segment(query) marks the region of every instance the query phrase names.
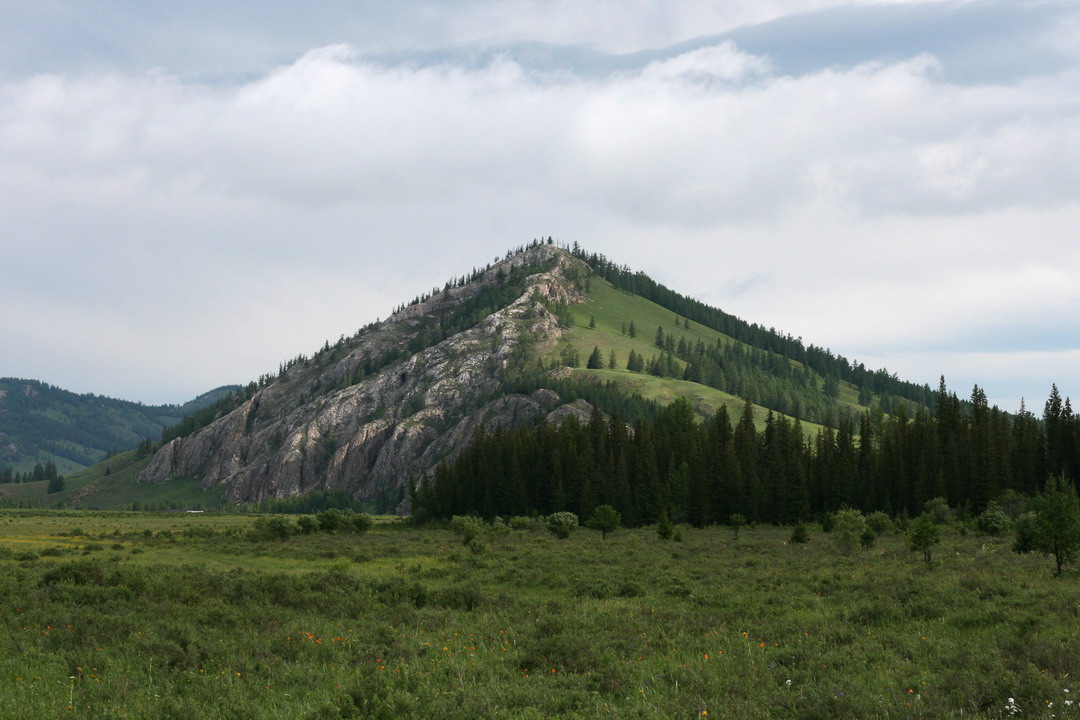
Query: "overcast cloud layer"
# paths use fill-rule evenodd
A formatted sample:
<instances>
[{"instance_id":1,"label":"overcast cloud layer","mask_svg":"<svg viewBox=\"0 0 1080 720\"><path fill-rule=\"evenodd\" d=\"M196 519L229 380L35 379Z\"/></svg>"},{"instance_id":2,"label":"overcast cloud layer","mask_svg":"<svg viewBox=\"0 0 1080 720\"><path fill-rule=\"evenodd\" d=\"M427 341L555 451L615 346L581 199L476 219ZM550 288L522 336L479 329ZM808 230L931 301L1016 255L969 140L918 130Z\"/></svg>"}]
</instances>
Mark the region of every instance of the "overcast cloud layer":
<instances>
[{"instance_id":1,"label":"overcast cloud layer","mask_svg":"<svg viewBox=\"0 0 1080 720\"><path fill-rule=\"evenodd\" d=\"M1080 390L1080 17L1074 4L1005 2L868 4L807 0L743 3L635 3L465 2L449 15L441 3L325 3L318 18L298 15L294 3L100 2L13 6L0 36L0 375L37 378L70 389L150 402L181 402L216 385L244 382L390 312L395 305L539 236L579 243L713 305L917 382L935 384L940 373L962 397L978 382L1001 407L1015 411L1022 395L1038 413L1053 381L1068 395Z\"/></svg>"}]
</instances>

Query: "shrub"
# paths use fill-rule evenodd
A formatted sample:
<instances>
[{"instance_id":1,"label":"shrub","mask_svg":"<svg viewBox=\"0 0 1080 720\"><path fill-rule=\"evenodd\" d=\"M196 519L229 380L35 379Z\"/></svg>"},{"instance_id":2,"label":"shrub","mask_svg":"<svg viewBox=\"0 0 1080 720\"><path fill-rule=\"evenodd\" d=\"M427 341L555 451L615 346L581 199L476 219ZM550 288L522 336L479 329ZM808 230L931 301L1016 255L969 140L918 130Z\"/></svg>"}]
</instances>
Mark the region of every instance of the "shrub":
<instances>
[{"instance_id":1,"label":"shrub","mask_svg":"<svg viewBox=\"0 0 1080 720\"><path fill-rule=\"evenodd\" d=\"M742 527L746 526L747 522L746 517L739 513L729 515L729 523L735 536L736 540Z\"/></svg>"},{"instance_id":2,"label":"shrub","mask_svg":"<svg viewBox=\"0 0 1080 720\"><path fill-rule=\"evenodd\" d=\"M548 530L553 533L556 537L564 539L569 537L573 530L577 528L579 523L578 518L574 513L564 511L551 514L546 518L545 523Z\"/></svg>"},{"instance_id":3,"label":"shrub","mask_svg":"<svg viewBox=\"0 0 1080 720\"><path fill-rule=\"evenodd\" d=\"M976 524L980 532L984 534L996 536L1002 535L1009 531L1010 523L1009 518L1000 504L995 501L991 501L977 519Z\"/></svg>"},{"instance_id":4,"label":"shrub","mask_svg":"<svg viewBox=\"0 0 1080 720\"><path fill-rule=\"evenodd\" d=\"M285 540L297 529L286 516L262 516L255 519L250 536L253 541L266 540Z\"/></svg>"},{"instance_id":5,"label":"shrub","mask_svg":"<svg viewBox=\"0 0 1080 720\"><path fill-rule=\"evenodd\" d=\"M896 531L896 527L891 518L884 512L880 511L876 511L866 517L866 522L868 526L877 536L886 533L892 533Z\"/></svg>"},{"instance_id":6,"label":"shrub","mask_svg":"<svg viewBox=\"0 0 1080 720\"><path fill-rule=\"evenodd\" d=\"M463 544L468 545L478 538L483 528L483 523L482 519L472 516L453 516L450 522L450 526L457 534L461 535Z\"/></svg>"},{"instance_id":7,"label":"shrub","mask_svg":"<svg viewBox=\"0 0 1080 720\"><path fill-rule=\"evenodd\" d=\"M830 533L833 531L834 523L834 513L825 513L821 519L821 526L824 533Z\"/></svg>"},{"instance_id":8,"label":"shrub","mask_svg":"<svg viewBox=\"0 0 1080 720\"><path fill-rule=\"evenodd\" d=\"M525 531L537 529L539 524L536 518L521 516L515 516L510 518L509 523L509 527L516 531Z\"/></svg>"},{"instance_id":9,"label":"shrub","mask_svg":"<svg viewBox=\"0 0 1080 720\"><path fill-rule=\"evenodd\" d=\"M810 542L809 532L806 524L802 522L798 522L793 528L789 540L792 543L804 544Z\"/></svg>"},{"instance_id":10,"label":"shrub","mask_svg":"<svg viewBox=\"0 0 1080 720\"><path fill-rule=\"evenodd\" d=\"M343 521L343 514L339 511L333 508L321 511L316 514L316 520L321 532L333 533L340 529Z\"/></svg>"},{"instance_id":11,"label":"shrub","mask_svg":"<svg viewBox=\"0 0 1080 720\"><path fill-rule=\"evenodd\" d=\"M661 515L657 528L658 537L663 540L667 540L671 539L674 533L674 528L669 518L668 514L665 510Z\"/></svg>"},{"instance_id":12,"label":"shrub","mask_svg":"<svg viewBox=\"0 0 1080 720\"><path fill-rule=\"evenodd\" d=\"M853 509L842 509L833 514L833 527L832 534L833 542L843 554L850 555L856 543L859 542L866 528L865 518L860 511Z\"/></svg>"},{"instance_id":13,"label":"shrub","mask_svg":"<svg viewBox=\"0 0 1080 720\"><path fill-rule=\"evenodd\" d=\"M1036 542L1035 538L1036 534L1036 514L1031 511L1024 513L1017 518L1014 525L1015 536L1012 550L1017 553L1027 553L1036 551Z\"/></svg>"},{"instance_id":14,"label":"shrub","mask_svg":"<svg viewBox=\"0 0 1080 720\"><path fill-rule=\"evenodd\" d=\"M348 531L356 533L362 533L366 532L372 528L374 524L373 518L368 513L357 513L347 510L342 513L340 526L343 531Z\"/></svg>"},{"instance_id":15,"label":"shrub","mask_svg":"<svg viewBox=\"0 0 1080 720\"><path fill-rule=\"evenodd\" d=\"M927 501L924 506L924 514L929 515L932 522L939 525L947 524L952 520L953 513L945 499L941 497L936 497Z\"/></svg>"},{"instance_id":16,"label":"shrub","mask_svg":"<svg viewBox=\"0 0 1080 720\"><path fill-rule=\"evenodd\" d=\"M940 531L938 525L930 513L925 513L914 520L910 525L908 533L908 543L911 550L922 552L928 567L932 565L932 548L940 543Z\"/></svg>"},{"instance_id":17,"label":"shrub","mask_svg":"<svg viewBox=\"0 0 1080 720\"><path fill-rule=\"evenodd\" d=\"M1063 476L1056 476L1049 480L1044 491L1031 501L1032 512L1017 520L1017 542L1014 547L1037 551L1046 556L1054 556L1057 576L1062 575L1064 565L1073 561L1080 549L1080 500L1072 483Z\"/></svg>"}]
</instances>

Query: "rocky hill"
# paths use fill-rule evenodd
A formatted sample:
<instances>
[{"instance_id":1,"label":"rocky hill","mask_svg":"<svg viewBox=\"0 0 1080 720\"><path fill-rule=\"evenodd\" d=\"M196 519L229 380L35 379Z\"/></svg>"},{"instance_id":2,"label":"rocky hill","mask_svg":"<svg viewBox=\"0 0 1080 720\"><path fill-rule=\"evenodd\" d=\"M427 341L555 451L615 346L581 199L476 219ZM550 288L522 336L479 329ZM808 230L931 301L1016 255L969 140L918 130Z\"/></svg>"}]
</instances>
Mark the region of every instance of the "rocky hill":
<instances>
[{"instance_id":1,"label":"rocky hill","mask_svg":"<svg viewBox=\"0 0 1080 720\"><path fill-rule=\"evenodd\" d=\"M535 368L536 358L551 350L564 332L557 314L562 307L585 300L583 281L589 269L568 252L550 244L535 243L497 263L412 304L309 358L284 366L278 376L265 379L233 409L193 434L168 441L156 454L139 478L142 483L164 483L178 477L199 476L203 489L223 489L226 501L257 501L318 491L344 490L362 499L403 497L405 484L432 471L441 459L458 451L482 425L512 425L546 415L584 414L590 409L581 402L563 404L558 394L542 388L525 393L504 393L506 384L528 368Z\"/></svg>"}]
</instances>

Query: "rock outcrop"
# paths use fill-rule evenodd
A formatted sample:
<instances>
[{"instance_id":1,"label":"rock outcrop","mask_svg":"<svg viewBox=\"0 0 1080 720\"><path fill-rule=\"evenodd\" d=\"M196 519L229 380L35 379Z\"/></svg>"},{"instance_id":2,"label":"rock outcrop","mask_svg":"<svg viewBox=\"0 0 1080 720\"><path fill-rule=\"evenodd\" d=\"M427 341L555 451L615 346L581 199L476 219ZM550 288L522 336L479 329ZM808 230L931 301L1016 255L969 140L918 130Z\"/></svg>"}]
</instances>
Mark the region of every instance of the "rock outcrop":
<instances>
[{"instance_id":1,"label":"rock outcrop","mask_svg":"<svg viewBox=\"0 0 1080 720\"><path fill-rule=\"evenodd\" d=\"M584 300L578 282L589 270L562 249L541 243L493 265L469 283L447 289L415 303L350 338L290 367L255 391L245 402L194 434L170 441L158 451L140 477L140 482L166 482L178 476L199 476L205 489L223 486L226 501L254 501L319 491L343 490L364 499L387 497L433 470L440 460L457 452L481 426L512 425L549 415L553 418L585 412L579 405L562 408L558 394L543 389L524 394L506 394L504 384L558 340L562 331L551 308ZM484 302L512 291L507 303L488 312ZM471 325L442 339L454 323Z\"/></svg>"}]
</instances>

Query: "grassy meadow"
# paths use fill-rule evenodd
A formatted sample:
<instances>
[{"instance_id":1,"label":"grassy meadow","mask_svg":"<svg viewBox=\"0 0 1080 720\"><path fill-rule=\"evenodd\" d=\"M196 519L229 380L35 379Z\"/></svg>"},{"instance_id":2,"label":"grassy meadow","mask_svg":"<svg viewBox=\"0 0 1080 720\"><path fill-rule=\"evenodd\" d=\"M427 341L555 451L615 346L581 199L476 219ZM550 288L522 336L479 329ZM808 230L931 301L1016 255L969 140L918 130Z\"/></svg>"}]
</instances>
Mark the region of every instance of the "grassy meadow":
<instances>
[{"instance_id":1,"label":"grassy meadow","mask_svg":"<svg viewBox=\"0 0 1080 720\"><path fill-rule=\"evenodd\" d=\"M251 515L8 510L0 513L0 717L205 718L947 718L1080 717L1071 697L1080 693L1080 592L1076 570L1054 579L1050 560L1011 553L1010 540L946 530L932 569L907 549L904 535L880 535L873 547L845 556L815 527L807 544L790 544L788 527L681 529L682 541L659 541L655 529L620 530L604 538L584 528L563 541L528 523L487 527L469 546L447 527L416 528L384 518L370 532L298 535L279 541L251 541Z\"/></svg>"}]
</instances>

